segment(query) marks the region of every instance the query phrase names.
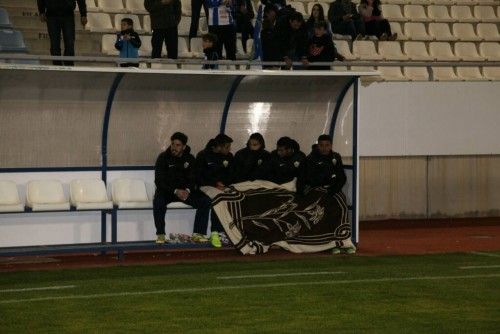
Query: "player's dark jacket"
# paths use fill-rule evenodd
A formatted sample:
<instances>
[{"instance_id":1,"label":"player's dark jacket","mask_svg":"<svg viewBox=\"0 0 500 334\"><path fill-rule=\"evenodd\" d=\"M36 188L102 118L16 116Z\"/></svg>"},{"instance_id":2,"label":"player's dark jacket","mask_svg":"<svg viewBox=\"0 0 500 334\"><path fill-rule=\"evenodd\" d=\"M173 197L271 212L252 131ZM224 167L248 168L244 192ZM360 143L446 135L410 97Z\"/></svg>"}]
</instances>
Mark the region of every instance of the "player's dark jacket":
<instances>
[{"instance_id":1,"label":"player's dark jacket","mask_svg":"<svg viewBox=\"0 0 500 334\"><path fill-rule=\"evenodd\" d=\"M346 176L340 154L332 151L327 155L321 155L317 149L313 147L313 151L307 157L305 167L305 179L304 181L306 185L313 188L320 186L328 186L329 193L334 194L341 191L346 182Z\"/></svg>"},{"instance_id":2,"label":"player's dark jacket","mask_svg":"<svg viewBox=\"0 0 500 334\"><path fill-rule=\"evenodd\" d=\"M194 157L190 152L190 148L188 145L181 157L175 157L171 154L170 147L158 156L155 166L155 176L156 194L159 195L168 197L174 194L175 189L190 189L191 191L195 190L195 161Z\"/></svg>"},{"instance_id":3,"label":"player's dark jacket","mask_svg":"<svg viewBox=\"0 0 500 334\"><path fill-rule=\"evenodd\" d=\"M270 158L270 153L264 149L253 151L247 147L240 150L235 154L234 163L234 182L253 181L259 179L263 180L268 178L268 173L267 169L268 165L268 161Z\"/></svg>"},{"instance_id":4,"label":"player's dark jacket","mask_svg":"<svg viewBox=\"0 0 500 334\"><path fill-rule=\"evenodd\" d=\"M271 153L269 161L269 165L268 169L269 171L268 180L278 184L286 183L291 181L295 178L299 178L298 183L299 184L302 177L305 159L306 157L304 153L298 150L295 151L291 156L287 157L279 157L276 150ZM300 188L298 184L296 188Z\"/></svg>"},{"instance_id":5,"label":"player's dark jacket","mask_svg":"<svg viewBox=\"0 0 500 334\"><path fill-rule=\"evenodd\" d=\"M217 182L221 182L227 186L233 183L232 177L233 175L233 161L234 159L232 154L224 155L213 152L213 141L211 140L203 151L199 152L196 158L197 180L199 186L216 186Z\"/></svg>"}]
</instances>

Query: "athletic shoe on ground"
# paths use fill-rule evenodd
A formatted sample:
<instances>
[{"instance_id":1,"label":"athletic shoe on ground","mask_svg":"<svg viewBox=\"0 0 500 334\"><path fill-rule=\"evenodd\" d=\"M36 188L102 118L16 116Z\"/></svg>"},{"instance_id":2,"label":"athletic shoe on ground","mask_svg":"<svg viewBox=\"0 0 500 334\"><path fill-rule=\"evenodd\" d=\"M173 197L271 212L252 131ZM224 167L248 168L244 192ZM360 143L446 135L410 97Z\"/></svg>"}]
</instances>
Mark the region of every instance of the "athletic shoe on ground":
<instances>
[{"instance_id":1,"label":"athletic shoe on ground","mask_svg":"<svg viewBox=\"0 0 500 334\"><path fill-rule=\"evenodd\" d=\"M227 246L231 244L231 242L226 233L224 232L220 232L219 235L221 242L224 246Z\"/></svg>"},{"instance_id":2,"label":"athletic shoe on ground","mask_svg":"<svg viewBox=\"0 0 500 334\"><path fill-rule=\"evenodd\" d=\"M349 247L342 250L347 254L355 254L356 252L356 247L354 246L350 246L352 247Z\"/></svg>"},{"instance_id":3,"label":"athletic shoe on ground","mask_svg":"<svg viewBox=\"0 0 500 334\"><path fill-rule=\"evenodd\" d=\"M192 241L191 236L187 234L177 234L177 239L178 239L180 243L191 243Z\"/></svg>"},{"instance_id":4,"label":"athletic shoe on ground","mask_svg":"<svg viewBox=\"0 0 500 334\"><path fill-rule=\"evenodd\" d=\"M180 241L177 234L171 233L169 235L169 242L175 244L181 243L180 242Z\"/></svg>"},{"instance_id":5,"label":"athletic shoe on ground","mask_svg":"<svg viewBox=\"0 0 500 334\"><path fill-rule=\"evenodd\" d=\"M212 232L210 237L210 241L213 247L217 248L221 248L222 246L221 239L220 241L219 233L217 232Z\"/></svg>"},{"instance_id":6,"label":"athletic shoe on ground","mask_svg":"<svg viewBox=\"0 0 500 334\"><path fill-rule=\"evenodd\" d=\"M204 235L197 233L193 233L191 239L194 243L208 243L209 241L209 239Z\"/></svg>"},{"instance_id":7,"label":"athletic shoe on ground","mask_svg":"<svg viewBox=\"0 0 500 334\"><path fill-rule=\"evenodd\" d=\"M336 247L332 249L332 254L337 255L335 254L340 254L341 252L340 248Z\"/></svg>"},{"instance_id":8,"label":"athletic shoe on ground","mask_svg":"<svg viewBox=\"0 0 500 334\"><path fill-rule=\"evenodd\" d=\"M165 235L163 234L159 234L161 235L157 235L156 244L164 244L166 241Z\"/></svg>"}]
</instances>

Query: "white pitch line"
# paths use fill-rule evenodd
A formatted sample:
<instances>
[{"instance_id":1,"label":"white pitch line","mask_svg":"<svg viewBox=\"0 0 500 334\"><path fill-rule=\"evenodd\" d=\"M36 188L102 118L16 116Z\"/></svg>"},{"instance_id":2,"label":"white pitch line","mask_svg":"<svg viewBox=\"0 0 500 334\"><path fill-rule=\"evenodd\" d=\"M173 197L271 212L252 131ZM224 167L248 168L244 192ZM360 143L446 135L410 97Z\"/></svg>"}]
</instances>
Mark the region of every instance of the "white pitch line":
<instances>
[{"instance_id":1,"label":"white pitch line","mask_svg":"<svg viewBox=\"0 0 500 334\"><path fill-rule=\"evenodd\" d=\"M237 279L252 278L264 278L281 277L302 276L323 275L340 274L344 274L347 272L338 271L336 272L298 272L294 273L272 274L268 274L250 275L228 276L221 276L217 277L217 279L222 280Z\"/></svg>"},{"instance_id":2,"label":"white pitch line","mask_svg":"<svg viewBox=\"0 0 500 334\"><path fill-rule=\"evenodd\" d=\"M22 299L0 300L0 304L9 304L29 302L44 301L72 300L85 299L94 299L108 297L138 296L160 294L201 292L248 289L253 288L274 288L298 286L332 285L343 284L368 283L398 282L409 281L439 280L460 279L493 278L500 277L500 274L485 274L483 275L470 275L448 276L433 276L411 277L405 277L395 278L391 277L367 279L355 279L351 280L298 282L259 284L228 286L220 286L200 288L190 288L163 290L147 291L136 291L109 293L82 295L73 295L33 298Z\"/></svg>"},{"instance_id":3,"label":"white pitch line","mask_svg":"<svg viewBox=\"0 0 500 334\"><path fill-rule=\"evenodd\" d=\"M469 269L477 269L496 268L500 268L500 265L483 265L479 266L463 266L458 268L461 269L466 270Z\"/></svg>"},{"instance_id":4,"label":"white pitch line","mask_svg":"<svg viewBox=\"0 0 500 334\"><path fill-rule=\"evenodd\" d=\"M471 254L483 256L496 257L500 258L500 254L491 253L483 252L472 251L471 253L470 251Z\"/></svg>"},{"instance_id":5,"label":"white pitch line","mask_svg":"<svg viewBox=\"0 0 500 334\"><path fill-rule=\"evenodd\" d=\"M77 286L73 285L69 285L65 286L58 286L40 287L26 288L12 289L8 289L0 290L0 293L7 292L21 292L34 291L53 290L58 290L75 288Z\"/></svg>"}]
</instances>

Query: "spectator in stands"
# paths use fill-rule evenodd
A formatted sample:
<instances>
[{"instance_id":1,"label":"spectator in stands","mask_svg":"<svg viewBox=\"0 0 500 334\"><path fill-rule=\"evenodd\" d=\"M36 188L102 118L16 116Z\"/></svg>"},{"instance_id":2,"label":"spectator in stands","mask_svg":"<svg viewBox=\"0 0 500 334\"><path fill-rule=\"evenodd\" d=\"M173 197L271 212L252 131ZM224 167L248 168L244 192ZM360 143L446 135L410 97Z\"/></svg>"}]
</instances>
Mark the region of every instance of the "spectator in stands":
<instances>
[{"instance_id":1,"label":"spectator in stands","mask_svg":"<svg viewBox=\"0 0 500 334\"><path fill-rule=\"evenodd\" d=\"M266 179L267 172L265 168L268 164L268 161L270 157L270 153L265 148L265 142L263 136L259 133L253 133L250 137L245 148L241 149L235 154L234 163L234 183L247 181L262 180Z\"/></svg>"},{"instance_id":2,"label":"spectator in stands","mask_svg":"<svg viewBox=\"0 0 500 334\"><path fill-rule=\"evenodd\" d=\"M288 137L282 137L277 142L277 149L271 153L267 168L268 172L267 179L277 184L282 184L290 182L297 178L297 192L302 193L303 187L304 162L306 157L304 153L300 151L300 146L296 141Z\"/></svg>"},{"instance_id":3,"label":"spectator in stands","mask_svg":"<svg viewBox=\"0 0 500 334\"><path fill-rule=\"evenodd\" d=\"M53 56L61 56L61 31L64 43L64 56L74 56L75 54L74 48L75 42L75 25L74 12L77 2L80 13L80 22L84 27L87 23L87 9L85 0L37 0L39 14L41 21L47 23L47 28L50 40L50 54ZM53 65L61 65L72 66L75 64L71 61L53 61Z\"/></svg>"},{"instance_id":4,"label":"spectator in stands","mask_svg":"<svg viewBox=\"0 0 500 334\"><path fill-rule=\"evenodd\" d=\"M197 209L195 219L192 240L196 242L209 242L205 235L207 231L210 208L211 208L211 199L196 188L195 181L196 174L195 169L195 160L192 154L190 154L190 148L187 144L188 138L184 133L176 132L171 137L171 144L167 149L158 156L155 166L155 180L156 190L153 203L153 209L157 238L156 243L162 244L165 243L165 217L167 209L167 205L172 202L183 202Z\"/></svg>"},{"instance_id":5,"label":"spectator in stands","mask_svg":"<svg viewBox=\"0 0 500 334\"><path fill-rule=\"evenodd\" d=\"M261 3L266 7L270 6L274 6L278 11L282 8L286 6L286 0L261 0Z\"/></svg>"},{"instance_id":6,"label":"spectator in stands","mask_svg":"<svg viewBox=\"0 0 500 334\"><path fill-rule=\"evenodd\" d=\"M276 42L276 31L277 13L278 11L276 7L272 5L266 5L263 14L263 18L261 34L262 61L267 62L278 62L282 61L280 54L279 47ZM279 69L279 66L264 65L262 69Z\"/></svg>"},{"instance_id":7,"label":"spectator in stands","mask_svg":"<svg viewBox=\"0 0 500 334\"><path fill-rule=\"evenodd\" d=\"M307 36L307 32L302 14L297 12L292 12L282 23L278 23L276 29L276 35L275 42L278 46L281 60L286 62L287 66L284 69L290 69L293 61L302 61L303 65L307 65L307 45L308 41Z\"/></svg>"},{"instance_id":8,"label":"spectator in stands","mask_svg":"<svg viewBox=\"0 0 500 334\"><path fill-rule=\"evenodd\" d=\"M319 4L314 4L311 10L311 14L309 18L306 23L306 25L308 32L308 37L311 38L315 33L315 24L323 21L327 22L327 31L330 36L332 36L332 32L330 23L326 21L323 8L324 7Z\"/></svg>"},{"instance_id":9,"label":"spectator in stands","mask_svg":"<svg viewBox=\"0 0 500 334\"><path fill-rule=\"evenodd\" d=\"M230 137L224 134L220 134L214 138L210 140L203 151L199 152L196 158L197 174L198 185L201 187L206 186L216 187L220 190L223 190L232 183L233 173L233 156L231 153L231 144L233 141ZM221 239L228 239L223 232L223 228L217 216L212 210L211 220L212 224L212 232L210 237L210 241L214 247L221 247L222 244Z\"/></svg>"},{"instance_id":10,"label":"spectator in stands","mask_svg":"<svg viewBox=\"0 0 500 334\"><path fill-rule=\"evenodd\" d=\"M129 18L123 18L121 21L121 31L117 35L117 39L115 43L115 48L120 51L120 58L124 58L131 59L138 58L138 51L141 46L141 41L139 35L134 31L133 24L133 20ZM122 67L137 67L140 65L136 62L137 63L123 63L119 65Z\"/></svg>"},{"instance_id":11,"label":"spectator in stands","mask_svg":"<svg viewBox=\"0 0 500 334\"><path fill-rule=\"evenodd\" d=\"M209 14L208 13L208 8L205 0L191 0L191 22L190 26L189 39L196 37L198 32L199 26L200 15L202 6L203 6L203 8L207 18L208 18Z\"/></svg>"},{"instance_id":12,"label":"spectator in stands","mask_svg":"<svg viewBox=\"0 0 500 334\"><path fill-rule=\"evenodd\" d=\"M391 28L388 20L383 18L381 10L381 5L380 0L361 0L358 10L364 21L365 25L366 35L372 35L376 36L380 40L389 40L393 41L397 39L397 34L392 34Z\"/></svg>"},{"instance_id":13,"label":"spectator in stands","mask_svg":"<svg viewBox=\"0 0 500 334\"><path fill-rule=\"evenodd\" d=\"M344 57L338 53L336 48L333 42L332 37L328 32L328 25L326 21L320 21L315 23L314 34L309 40L308 57L309 63L320 62L332 62L336 59L343 61ZM309 69L314 70L329 70L331 66L310 66Z\"/></svg>"},{"instance_id":14,"label":"spectator in stands","mask_svg":"<svg viewBox=\"0 0 500 334\"><path fill-rule=\"evenodd\" d=\"M359 39L365 35L365 27L364 23L356 9L356 5L350 0L336 0L329 5L328 18L331 24L333 33L344 35L350 35L353 40L357 38Z\"/></svg>"},{"instance_id":15,"label":"spectator in stands","mask_svg":"<svg viewBox=\"0 0 500 334\"><path fill-rule=\"evenodd\" d=\"M236 32L241 32L241 40L243 49L246 54L247 50L246 44L248 39L253 39L254 28L251 20L254 19L255 15L253 7L251 0L235 0L235 10Z\"/></svg>"},{"instance_id":16,"label":"spectator in stands","mask_svg":"<svg viewBox=\"0 0 500 334\"><path fill-rule=\"evenodd\" d=\"M342 191L342 189L346 182L346 176L340 154L332 150L332 139L328 134L319 136L317 145L314 145L311 153L307 156L305 164L304 189L306 194L310 190L317 187L323 187L327 189L328 193L335 198L337 204L341 207L339 212L342 223L347 223L348 216L347 215L348 208L346 198ZM349 253L355 253L356 247L352 247L344 250ZM333 253L340 253L340 248L334 248Z\"/></svg>"},{"instance_id":17,"label":"spectator in stands","mask_svg":"<svg viewBox=\"0 0 500 334\"><path fill-rule=\"evenodd\" d=\"M217 36L217 43L216 47L219 55L222 55L222 49L224 46L226 53L226 58L232 60L236 60L236 30L234 18L234 0L205 0L209 11L208 21L209 31Z\"/></svg>"},{"instance_id":18,"label":"spectator in stands","mask_svg":"<svg viewBox=\"0 0 500 334\"><path fill-rule=\"evenodd\" d=\"M202 36L202 43L204 55L204 60L215 61L219 60L220 57L215 46L217 41L217 36L213 34L209 33ZM204 64L202 69L218 69L218 64Z\"/></svg>"},{"instance_id":19,"label":"spectator in stands","mask_svg":"<svg viewBox=\"0 0 500 334\"><path fill-rule=\"evenodd\" d=\"M151 43L152 45L152 58L161 58L162 45L165 41L167 52L167 57L171 59L178 59L178 25L181 19L181 4L180 0L145 0L144 5L146 9L150 14L151 22L151 26L153 31Z\"/></svg>"}]
</instances>

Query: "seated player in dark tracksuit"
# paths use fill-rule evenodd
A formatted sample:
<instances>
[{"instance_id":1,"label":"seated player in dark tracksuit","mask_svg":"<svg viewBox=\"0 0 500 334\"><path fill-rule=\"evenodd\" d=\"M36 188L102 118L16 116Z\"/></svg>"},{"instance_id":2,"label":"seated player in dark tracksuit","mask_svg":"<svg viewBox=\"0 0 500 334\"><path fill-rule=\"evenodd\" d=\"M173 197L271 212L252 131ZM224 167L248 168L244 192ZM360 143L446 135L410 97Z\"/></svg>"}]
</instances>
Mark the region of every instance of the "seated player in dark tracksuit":
<instances>
[{"instance_id":1,"label":"seated player in dark tracksuit","mask_svg":"<svg viewBox=\"0 0 500 334\"><path fill-rule=\"evenodd\" d=\"M348 224L348 209L346 196L343 194L342 189L346 182L346 176L340 153L332 151L332 138L328 135L321 135L318 139L318 144L313 146L313 150L306 158L304 179L306 194L308 190L318 187L323 187L327 188L328 194L334 198L336 203L340 206L340 210L342 223ZM357 250L352 246L351 248L344 249L349 253L353 253ZM340 248L337 247L332 250L335 254L340 253Z\"/></svg>"},{"instance_id":2,"label":"seated player in dark tracksuit","mask_svg":"<svg viewBox=\"0 0 500 334\"><path fill-rule=\"evenodd\" d=\"M167 209L167 204L174 202L183 202L197 209L195 219L194 226L193 241L198 242L209 242L205 235L207 230L209 214L211 206L211 199L195 187L195 160L187 143L188 138L184 133L176 132L171 137L171 144L167 149L158 156L155 166L155 178L156 190L153 203L153 209L157 238L156 243L161 244L165 243L165 217Z\"/></svg>"},{"instance_id":3,"label":"seated player in dark tracksuit","mask_svg":"<svg viewBox=\"0 0 500 334\"><path fill-rule=\"evenodd\" d=\"M228 135L220 134L214 138L210 140L203 151L199 152L196 158L197 174L197 182L200 187L207 186L215 187L222 191L228 186L233 183L233 155L230 153L232 140ZM210 241L214 247L222 247L221 239L227 240L227 236L223 232L223 228L217 216L212 210L211 218L212 226L212 232L210 236Z\"/></svg>"},{"instance_id":4,"label":"seated player in dark tracksuit","mask_svg":"<svg viewBox=\"0 0 500 334\"><path fill-rule=\"evenodd\" d=\"M240 150L235 154L234 163L234 183L248 181L265 180L268 173L266 169L270 157L270 153L265 148L265 142L263 136L259 133L255 133L250 136L246 147Z\"/></svg>"},{"instance_id":5,"label":"seated player in dark tracksuit","mask_svg":"<svg viewBox=\"0 0 500 334\"><path fill-rule=\"evenodd\" d=\"M304 153L300 151L300 146L296 141L288 137L281 137L277 143L277 149L271 153L268 165L268 180L278 184L282 184L290 182L296 178L297 180L297 192L302 193L303 189L302 182L305 157L306 157Z\"/></svg>"}]
</instances>

